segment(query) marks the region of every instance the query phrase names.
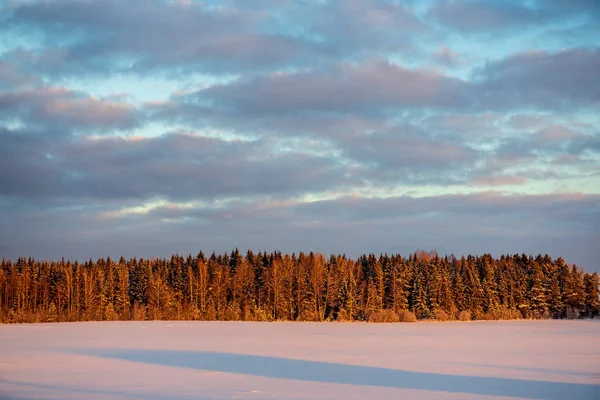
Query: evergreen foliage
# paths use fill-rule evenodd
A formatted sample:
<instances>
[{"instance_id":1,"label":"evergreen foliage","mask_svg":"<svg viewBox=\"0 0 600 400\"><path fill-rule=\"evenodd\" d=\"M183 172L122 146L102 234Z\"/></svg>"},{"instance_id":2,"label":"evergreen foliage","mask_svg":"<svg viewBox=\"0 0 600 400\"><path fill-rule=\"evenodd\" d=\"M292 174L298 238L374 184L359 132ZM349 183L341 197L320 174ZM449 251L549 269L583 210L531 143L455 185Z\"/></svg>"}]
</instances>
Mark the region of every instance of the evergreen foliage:
<instances>
[{"instance_id":1,"label":"evergreen foliage","mask_svg":"<svg viewBox=\"0 0 600 400\"><path fill-rule=\"evenodd\" d=\"M201 252L195 257L174 255L169 259L100 259L81 263L62 260L49 262L20 258L15 263L3 259L0 265L0 321L5 323L107 320L234 320L257 321L291 320L296 321L361 321L384 322L411 321L415 318L445 320L536 318L594 318L600 311L600 278L597 273L589 274L559 258L553 260L548 256L505 255L496 260L492 256L440 257L434 252L419 251L406 257L368 254L352 260L343 255L326 256L311 253L287 254L248 251L245 255L236 250L228 254L211 254L208 258Z\"/></svg>"}]
</instances>

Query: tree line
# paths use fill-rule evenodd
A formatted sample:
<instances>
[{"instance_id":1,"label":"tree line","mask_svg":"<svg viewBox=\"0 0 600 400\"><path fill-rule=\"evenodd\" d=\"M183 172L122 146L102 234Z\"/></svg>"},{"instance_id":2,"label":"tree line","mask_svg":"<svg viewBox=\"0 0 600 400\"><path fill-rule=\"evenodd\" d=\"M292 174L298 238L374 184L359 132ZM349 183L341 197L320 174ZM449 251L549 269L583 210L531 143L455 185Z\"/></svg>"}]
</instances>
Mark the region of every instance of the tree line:
<instances>
[{"instance_id":1,"label":"tree line","mask_svg":"<svg viewBox=\"0 0 600 400\"><path fill-rule=\"evenodd\" d=\"M192 256L173 255L170 259L119 259L103 258L80 263L76 261L37 261L31 258L20 258L15 262L3 259L0 265L0 321L4 323L23 322L93 321L116 320L168 320L319 321L408 321L416 319L463 320L533 318L574 318L593 317L600 312L599 290L600 280L598 273L590 274L560 258L553 259L548 256L504 255L497 259L489 255L460 257L449 256L441 257L435 252L418 251L406 257L399 255L364 255L355 260L339 255L326 256L312 253L287 254L249 251L244 255L236 249L230 253Z\"/></svg>"}]
</instances>

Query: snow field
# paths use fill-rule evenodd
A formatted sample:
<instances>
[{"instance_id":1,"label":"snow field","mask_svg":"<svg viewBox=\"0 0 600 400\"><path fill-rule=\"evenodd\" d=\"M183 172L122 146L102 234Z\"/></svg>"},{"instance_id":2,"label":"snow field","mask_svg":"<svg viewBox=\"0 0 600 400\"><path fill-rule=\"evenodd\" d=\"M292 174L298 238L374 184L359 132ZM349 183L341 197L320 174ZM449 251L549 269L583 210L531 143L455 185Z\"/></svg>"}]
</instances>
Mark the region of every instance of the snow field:
<instances>
[{"instance_id":1,"label":"snow field","mask_svg":"<svg viewBox=\"0 0 600 400\"><path fill-rule=\"evenodd\" d=\"M396 324L328 323L175 322L165 321L135 322L102 322L14 325L0 325L0 398L24 400L43 399L359 399L495 399L522 398L545 399L600 399L600 323L593 321L549 321L504 321Z\"/></svg>"}]
</instances>

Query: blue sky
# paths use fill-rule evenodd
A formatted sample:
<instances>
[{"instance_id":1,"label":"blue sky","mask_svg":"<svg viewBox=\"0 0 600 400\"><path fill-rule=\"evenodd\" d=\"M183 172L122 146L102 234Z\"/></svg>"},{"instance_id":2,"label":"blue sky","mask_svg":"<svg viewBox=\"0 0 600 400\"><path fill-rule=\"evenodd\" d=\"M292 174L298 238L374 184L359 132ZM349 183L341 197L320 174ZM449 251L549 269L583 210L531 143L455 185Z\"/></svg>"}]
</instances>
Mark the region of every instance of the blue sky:
<instances>
[{"instance_id":1,"label":"blue sky","mask_svg":"<svg viewBox=\"0 0 600 400\"><path fill-rule=\"evenodd\" d=\"M0 0L0 256L49 258L147 257L240 249L345 253L353 257L364 252L410 253L416 249L437 249L440 254L551 254L595 272L599 267L600 215L600 3L592 0L484 1L300 1L285 0L161 1L29 1Z\"/></svg>"}]
</instances>

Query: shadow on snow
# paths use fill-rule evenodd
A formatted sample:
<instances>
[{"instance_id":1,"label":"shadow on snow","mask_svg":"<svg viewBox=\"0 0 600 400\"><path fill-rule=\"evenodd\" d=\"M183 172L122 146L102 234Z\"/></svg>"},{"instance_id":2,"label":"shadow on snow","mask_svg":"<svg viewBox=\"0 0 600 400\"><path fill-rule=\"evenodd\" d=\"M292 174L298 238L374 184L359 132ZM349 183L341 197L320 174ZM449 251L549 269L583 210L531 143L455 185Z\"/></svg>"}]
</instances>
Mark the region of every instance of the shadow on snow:
<instances>
[{"instance_id":1,"label":"shadow on snow","mask_svg":"<svg viewBox=\"0 0 600 400\"><path fill-rule=\"evenodd\" d=\"M166 366L249 375L262 377L314 382L386 387L393 388L438 391L456 393L541 399L585 399L598 398L600 394L600 385L513 379L507 378L473 376L418 372L385 368L283 358L254 355L201 351L164 350L146 349L70 349L70 353L90 355L106 358Z\"/></svg>"}]
</instances>

